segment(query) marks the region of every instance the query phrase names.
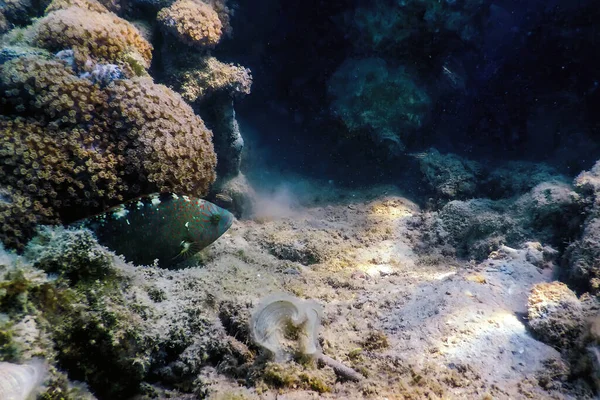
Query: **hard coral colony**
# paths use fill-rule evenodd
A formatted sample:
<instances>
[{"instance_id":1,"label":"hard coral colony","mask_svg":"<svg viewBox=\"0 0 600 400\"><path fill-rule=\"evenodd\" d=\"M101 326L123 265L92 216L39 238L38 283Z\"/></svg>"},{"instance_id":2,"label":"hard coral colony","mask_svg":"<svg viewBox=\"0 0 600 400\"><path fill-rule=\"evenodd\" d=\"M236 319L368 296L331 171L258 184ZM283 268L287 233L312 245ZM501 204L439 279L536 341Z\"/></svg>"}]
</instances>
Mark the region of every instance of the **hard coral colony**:
<instances>
[{"instance_id":1,"label":"hard coral colony","mask_svg":"<svg viewBox=\"0 0 600 400\"><path fill-rule=\"evenodd\" d=\"M0 117L1 162L0 181L5 193L1 217L0 236L6 245L21 248L33 232L35 225L76 219L144 193L170 191L197 196L206 195L215 177L216 158L212 142L212 134L200 119L178 94L148 77L135 77L138 66L144 71L150 64L151 46L131 23L107 11L101 13L78 7L54 10L30 27L31 45L38 46L50 51L72 51L73 58L67 61L48 55L29 55L28 51L0 66L0 89L3 93L3 111ZM115 63L123 72L126 79L117 79L103 87L93 81L93 71L103 63Z\"/></svg>"},{"instance_id":2,"label":"hard coral colony","mask_svg":"<svg viewBox=\"0 0 600 400\"><path fill-rule=\"evenodd\" d=\"M128 340L115 330L129 318L123 310L123 294L114 285L116 258L97 247L96 240L135 264L168 267L186 259L217 239L233 224L233 214L199 197L206 196L215 180L216 157L212 133L201 118L178 93L154 81L148 72L152 62L153 49L150 32L144 25L158 23L172 40L183 46L214 47L229 29L229 11L222 3L176 2L155 17L146 15L134 24L125 19L135 13L133 4L87 0L60 0L32 4L27 2L17 5L25 17L14 30L13 6L0 5L0 38L0 239L5 246L21 251L27 246L25 271L43 270L53 277L31 279L13 260L3 264L0 291L0 357L6 359L5 349L12 349L10 359L27 358L13 341L13 322L34 313L47 325L33 329L55 343L37 351L67 371L71 379L85 380L100 398L120 398L132 393L141 380L139 370L132 371L130 359L113 363L115 374L102 372L106 365L96 359L91 366L81 362L82 348L120 360L119 352L136 346L115 343ZM33 362L24 365L0 363L0 398L23 400L36 393L47 375ZM53 367L42 398L94 398L86 389L76 389ZM188 82L211 93L228 85L237 86L232 67L204 54L213 64L213 75L222 76L218 83L199 76ZM71 222L71 227L58 233L39 226ZM249 94L250 71L240 67L243 90ZM132 342L137 339L132 325L124 329ZM99 306L99 302L112 304L110 311ZM86 304L99 312L86 314ZM98 329L91 328L97 318Z\"/></svg>"}]
</instances>

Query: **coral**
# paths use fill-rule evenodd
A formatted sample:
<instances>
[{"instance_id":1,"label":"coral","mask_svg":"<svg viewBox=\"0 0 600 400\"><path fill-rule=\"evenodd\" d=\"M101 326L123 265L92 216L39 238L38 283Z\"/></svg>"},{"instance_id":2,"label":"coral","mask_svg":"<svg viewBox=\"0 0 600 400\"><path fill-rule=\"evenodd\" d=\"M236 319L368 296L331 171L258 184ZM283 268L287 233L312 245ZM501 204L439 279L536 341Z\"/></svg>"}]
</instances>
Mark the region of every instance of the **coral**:
<instances>
[{"instance_id":1,"label":"coral","mask_svg":"<svg viewBox=\"0 0 600 400\"><path fill-rule=\"evenodd\" d=\"M40 287L45 284L48 280L44 273L33 268L11 253L7 253L4 249L0 247L0 257L2 261L0 268L0 360L21 363L34 357L42 356L46 357L51 352L49 348L50 344L46 337L37 326L37 320L39 305L37 301ZM1 388L7 388L1 384Z\"/></svg>"},{"instance_id":2,"label":"coral","mask_svg":"<svg viewBox=\"0 0 600 400\"><path fill-rule=\"evenodd\" d=\"M10 316L12 322L17 322L25 315L33 312L36 308L32 301L32 292L45 281L45 277L38 271L31 268L30 266L22 265L16 262L0 277L0 311Z\"/></svg>"},{"instance_id":3,"label":"coral","mask_svg":"<svg viewBox=\"0 0 600 400\"><path fill-rule=\"evenodd\" d=\"M83 74L80 77L88 79L93 83L98 85L104 87L116 80L125 78L124 74L118 66L113 64L96 64L91 71Z\"/></svg>"},{"instance_id":4,"label":"coral","mask_svg":"<svg viewBox=\"0 0 600 400\"><path fill-rule=\"evenodd\" d=\"M478 177L481 173L482 166L476 162L464 159L454 154L448 154L442 155L437 150L432 148L425 152L414 155L418 160L421 172L423 173L425 180L437 196L444 199L461 199L473 197L477 189Z\"/></svg>"},{"instance_id":5,"label":"coral","mask_svg":"<svg viewBox=\"0 0 600 400\"><path fill-rule=\"evenodd\" d=\"M48 337L53 340L28 340L24 342L43 346L35 352L45 354L54 361L56 357L63 370L67 371L71 379L86 381L97 395L112 398L122 397L123 393L132 392L143 375L142 360L149 344L143 341L140 333L147 330L139 316L126 305L123 290L129 283L128 276L113 270L112 256L110 265L107 251L100 248L87 232L48 228L41 231L42 236L34 239L25 258L21 262L17 259L0 281L0 287L5 289L1 301L4 307L3 312L10 311L14 321L18 321L28 315L36 316L33 326L42 331L34 337ZM32 264L60 274L58 279L50 279ZM45 393L46 398L52 398L50 392ZM103 272L111 270L111 276Z\"/></svg>"},{"instance_id":6,"label":"coral","mask_svg":"<svg viewBox=\"0 0 600 400\"><path fill-rule=\"evenodd\" d=\"M141 7L152 10L156 12L160 10L173 4L175 0L131 0L126 3L128 3L135 7ZM105 3L119 3L119 0L101 0Z\"/></svg>"},{"instance_id":7,"label":"coral","mask_svg":"<svg viewBox=\"0 0 600 400\"><path fill-rule=\"evenodd\" d=\"M4 13L0 11L0 34L2 34L10 30L11 29L11 25L9 21L7 19Z\"/></svg>"},{"instance_id":8,"label":"coral","mask_svg":"<svg viewBox=\"0 0 600 400\"><path fill-rule=\"evenodd\" d=\"M341 64L328 82L328 91L332 99L333 110L346 126L350 133L355 135L366 134L371 135L377 143L383 143L396 148L397 152L403 149L405 144L417 130L423 126L428 115L431 104L430 98L411 73L403 67L391 67L382 58L367 58L365 59L348 59Z\"/></svg>"},{"instance_id":9,"label":"coral","mask_svg":"<svg viewBox=\"0 0 600 400\"><path fill-rule=\"evenodd\" d=\"M594 294L600 294L600 218L591 218L585 222L583 231L580 239L569 245L565 254L569 268L568 273L570 279L584 290L588 290Z\"/></svg>"},{"instance_id":10,"label":"coral","mask_svg":"<svg viewBox=\"0 0 600 400\"><path fill-rule=\"evenodd\" d=\"M83 9L100 13L107 13L111 12L121 16L124 14L131 15L133 10L133 5L131 2L123 0L52 0L44 12L48 14L54 11L62 9L67 9L71 7L78 7ZM135 25L139 28L133 21L129 21ZM142 35L147 39L146 35Z\"/></svg>"},{"instance_id":11,"label":"coral","mask_svg":"<svg viewBox=\"0 0 600 400\"><path fill-rule=\"evenodd\" d=\"M536 230L540 239L545 242L552 241L560 229L564 238L570 238L579 228L581 221L581 211L579 201L579 195L573 191L573 187L569 183L562 181L549 180L538 184L525 194L521 196L513 203L521 218L525 220L526 224Z\"/></svg>"},{"instance_id":12,"label":"coral","mask_svg":"<svg viewBox=\"0 0 600 400\"><path fill-rule=\"evenodd\" d=\"M184 69L173 78L178 84L178 91L186 101L193 102L203 99L216 93L224 93L232 97L242 96L250 93L252 78L250 70L239 65L222 63L213 57L207 57L199 60L198 64L193 68L188 68Z\"/></svg>"},{"instance_id":13,"label":"coral","mask_svg":"<svg viewBox=\"0 0 600 400\"><path fill-rule=\"evenodd\" d=\"M202 0L206 3L210 5L217 14L223 26L223 33L230 36L232 32L232 28L230 24L230 19L234 12L233 8L227 5L228 0Z\"/></svg>"},{"instance_id":14,"label":"coral","mask_svg":"<svg viewBox=\"0 0 600 400\"><path fill-rule=\"evenodd\" d=\"M585 326L585 315L584 308L577 297L564 283L557 282L535 284L531 291L528 302L528 318L530 328L539 339L562 350L574 347Z\"/></svg>"},{"instance_id":15,"label":"coral","mask_svg":"<svg viewBox=\"0 0 600 400\"><path fill-rule=\"evenodd\" d=\"M510 161L490 171L481 183L482 190L492 199L513 197L527 192L540 183L549 181L568 182L568 179L560 174L553 168L547 164L516 161Z\"/></svg>"},{"instance_id":16,"label":"coral","mask_svg":"<svg viewBox=\"0 0 600 400\"><path fill-rule=\"evenodd\" d=\"M590 319L583 336L581 342L582 347L585 346L585 353L588 362L581 367L580 369L582 373L588 375L594 383L596 391L600 391L600 312L596 309L596 315ZM600 307L599 303L596 308Z\"/></svg>"},{"instance_id":17,"label":"coral","mask_svg":"<svg viewBox=\"0 0 600 400\"><path fill-rule=\"evenodd\" d=\"M51 57L50 53L44 50L27 46L13 46L7 45L0 48L0 65L1 65L13 59L30 55L35 55L47 58Z\"/></svg>"},{"instance_id":18,"label":"coral","mask_svg":"<svg viewBox=\"0 0 600 400\"><path fill-rule=\"evenodd\" d=\"M108 9L99 2L95 0L53 0L48 6L45 11L46 14L49 14L54 11L63 10L67 9L71 7L77 7L84 10L92 11L98 13L109 13Z\"/></svg>"},{"instance_id":19,"label":"coral","mask_svg":"<svg viewBox=\"0 0 600 400\"><path fill-rule=\"evenodd\" d=\"M80 216L105 206L137 196L140 192L173 191L199 196L206 194L215 177L216 158L211 141L212 135L181 97L164 86L155 84L149 79L118 80L103 88L75 75L63 62L28 56L9 61L0 67L0 89L4 94L3 112L11 117L0 117L1 162L0 183L4 185L6 194L0 206L6 210L3 214L2 239L13 245L21 245L35 223L55 223L60 215ZM24 217L21 222L13 214Z\"/></svg>"},{"instance_id":20,"label":"coral","mask_svg":"<svg viewBox=\"0 0 600 400\"><path fill-rule=\"evenodd\" d=\"M537 241L554 246L559 247L567 240L572 237L578 228L580 220L580 209L578 203L578 196L567 183L559 181L548 181L539 184L526 193L516 198L493 200L488 199L456 200L449 202L438 211L426 214L424 239L426 243L450 246L443 251L452 253L452 247L459 256L467 256L479 260L485 259L489 253L503 244L513 247L520 247L525 241Z\"/></svg>"},{"instance_id":21,"label":"coral","mask_svg":"<svg viewBox=\"0 0 600 400\"><path fill-rule=\"evenodd\" d=\"M532 289L528 301L528 315L529 325L534 334L542 341L555 347L562 353L565 360L570 364L569 375L564 372L565 366L557 365L561 381L570 380L581 378L589 380L596 386L596 390L600 389L600 381L598 377L598 365L600 365L600 302L586 293L579 298L563 283L557 282L535 284ZM557 384L546 377L544 385Z\"/></svg>"},{"instance_id":22,"label":"coral","mask_svg":"<svg viewBox=\"0 0 600 400\"><path fill-rule=\"evenodd\" d=\"M554 390L558 389L568 381L570 370L568 363L561 359L554 358L543 361L544 367L535 375L539 385L546 390Z\"/></svg>"},{"instance_id":23,"label":"coral","mask_svg":"<svg viewBox=\"0 0 600 400\"><path fill-rule=\"evenodd\" d=\"M574 185L582 195L593 196L600 191L600 161L597 161L592 168L588 171L583 171L575 178Z\"/></svg>"},{"instance_id":24,"label":"coral","mask_svg":"<svg viewBox=\"0 0 600 400\"><path fill-rule=\"evenodd\" d=\"M90 393L90 392L86 385L82 383L75 383L69 382L68 377L64 373L53 367L50 367L50 375L44 383L44 387L43 392L38 395L37 400L97 400L97 397Z\"/></svg>"},{"instance_id":25,"label":"coral","mask_svg":"<svg viewBox=\"0 0 600 400\"><path fill-rule=\"evenodd\" d=\"M252 82L250 70L238 65L220 62L207 51L198 51L198 48L208 48L217 44L221 35L221 28L226 32L229 28L228 19L231 11L222 0L204 2L178 1L159 12L157 19L167 33L165 44L161 49L164 53L160 59L167 84L172 87L194 106L214 132L214 145L219 158L217 174L220 178L218 186L239 175L241 159L244 142L235 116L234 100L250 93ZM177 49L174 55L173 49Z\"/></svg>"},{"instance_id":26,"label":"coral","mask_svg":"<svg viewBox=\"0 0 600 400\"><path fill-rule=\"evenodd\" d=\"M113 111L123 119L122 126L116 121L116 127L124 137L128 136L133 145L126 153L127 159L133 160L132 167L127 173L138 173L144 170L148 180L153 183L160 191L172 191L191 194L201 197L208 192L209 187L215 180L216 157L213 150L212 134L205 126L203 122L184 101L181 97L163 85L154 84L150 79L137 78L133 80L123 80L108 88L109 96L114 100L109 103Z\"/></svg>"},{"instance_id":27,"label":"coral","mask_svg":"<svg viewBox=\"0 0 600 400\"><path fill-rule=\"evenodd\" d=\"M83 280L91 280L104 279L114 274L112 263L113 256L104 248L99 246L90 231L84 230L65 229L61 227L53 229L46 227L41 227L34 238L27 245L23 256L31 261L34 267L67 279L74 285Z\"/></svg>"},{"instance_id":28,"label":"coral","mask_svg":"<svg viewBox=\"0 0 600 400\"><path fill-rule=\"evenodd\" d=\"M28 195L12 188L0 188L0 237L4 245L11 248L22 247L27 238L31 237L34 232L35 226L43 221L48 223L53 222L59 222L51 209L43 206L40 202L32 201Z\"/></svg>"},{"instance_id":29,"label":"coral","mask_svg":"<svg viewBox=\"0 0 600 400\"><path fill-rule=\"evenodd\" d=\"M352 49L342 53L371 58L359 59L347 59L329 78L328 89L331 99L331 117L340 119L352 135L368 133L379 147L374 149L377 155L386 158L398 156L406 147L410 148L418 140L416 134L422 134L430 121L435 102L446 94L454 95L465 90L470 80L468 55L483 46L490 2L486 0L449 1L445 0L408 0L402 1L374 0L352 3L343 13L332 18L345 35L342 43ZM447 108L450 103L461 104L454 100L445 102L444 114L456 114Z\"/></svg>"},{"instance_id":30,"label":"coral","mask_svg":"<svg viewBox=\"0 0 600 400\"><path fill-rule=\"evenodd\" d=\"M15 25L27 25L37 12L36 8L40 5L30 0L2 0L0 3L0 33L3 33L2 28L4 22L4 29L8 30Z\"/></svg>"},{"instance_id":31,"label":"coral","mask_svg":"<svg viewBox=\"0 0 600 400\"><path fill-rule=\"evenodd\" d=\"M79 130L75 129L54 133L54 137L39 124L21 119L9 120L2 118L0 122L1 141L4 149L0 157L3 163L0 180L6 187L3 218L2 239L6 245L22 245L24 239L30 236L33 224L58 222L58 209L74 204L93 201L88 190L81 191L85 184L77 179L83 172L101 174L103 178L110 177L110 173L116 163L94 156L92 151L85 151L76 141L81 138ZM103 180L89 180L90 188L98 189L97 195L103 192ZM84 167L86 161L89 163L95 161L99 163L94 166ZM73 141L70 149L67 145L70 137ZM103 171L102 165L113 167ZM78 190L81 197L76 200ZM122 189L115 186L116 191ZM13 222L13 226L8 225Z\"/></svg>"},{"instance_id":32,"label":"coral","mask_svg":"<svg viewBox=\"0 0 600 400\"><path fill-rule=\"evenodd\" d=\"M0 324L0 359L7 361L11 361L19 359L21 355L21 350L18 345L14 340L14 335L12 325L9 321L2 321Z\"/></svg>"},{"instance_id":33,"label":"coral","mask_svg":"<svg viewBox=\"0 0 600 400\"><path fill-rule=\"evenodd\" d=\"M52 51L71 49L75 50L80 66L91 58L97 61L122 65L127 65L137 62L147 69L150 65L152 54L152 47L132 24L109 12L100 12L73 6L67 9L60 9L51 12L46 16L35 23L31 29L33 33L32 43L36 46ZM96 3L87 2L83 5Z\"/></svg>"},{"instance_id":34,"label":"coral","mask_svg":"<svg viewBox=\"0 0 600 400\"><path fill-rule=\"evenodd\" d=\"M432 214L433 220L426 223L430 226L426 228L425 241L433 243L444 243L453 246L460 256L468 256L478 259L485 259L489 253L503 243L511 245L518 243L525 238L523 230L517 223L513 216L507 213L509 204L485 199L474 199L466 201L455 200L448 203L437 213Z\"/></svg>"},{"instance_id":35,"label":"coral","mask_svg":"<svg viewBox=\"0 0 600 400\"><path fill-rule=\"evenodd\" d=\"M388 2L384 0L377 0L355 8L350 18L358 32L357 39L359 47L365 48L387 54L403 54L412 50L421 53L431 55L445 50L444 46L457 37L465 43L476 43L480 38L487 11L487 4L486 0L448 1L426 0L409 0L402 2Z\"/></svg>"},{"instance_id":36,"label":"coral","mask_svg":"<svg viewBox=\"0 0 600 400\"><path fill-rule=\"evenodd\" d=\"M39 56L25 56L5 63L0 71L0 85L4 92L3 102L6 108L3 114L9 114L11 110L20 115L30 115L34 112L44 114L44 118L54 128L75 126L79 120L88 122L93 120L106 109L105 104L108 100L108 96L101 91L88 80L81 79L73 74L72 70L62 62L43 58ZM14 125L9 122L4 125L10 127ZM43 135L41 129L38 134Z\"/></svg>"},{"instance_id":37,"label":"coral","mask_svg":"<svg viewBox=\"0 0 600 400\"><path fill-rule=\"evenodd\" d=\"M221 183L239 175L242 152L244 143L236 117L234 105L234 100L250 93L252 78L248 69L238 65L222 63L215 58L187 50L182 50L176 58L165 54L166 62L167 82L188 101L194 104L214 133L215 150L219 157L217 172Z\"/></svg>"},{"instance_id":38,"label":"coral","mask_svg":"<svg viewBox=\"0 0 600 400\"><path fill-rule=\"evenodd\" d=\"M49 322L49 328L58 353L59 365L68 372L71 379L86 381L97 395L102 398L119 398L135 393L146 372L146 365L150 362L147 358L151 343L145 342L142 333L147 328L139 316L131 312L121 292L121 288L108 283L94 283L58 294L56 312L51 312L48 308L44 314ZM121 283L126 284L128 280L121 278Z\"/></svg>"},{"instance_id":39,"label":"coral","mask_svg":"<svg viewBox=\"0 0 600 400\"><path fill-rule=\"evenodd\" d=\"M568 269L568 277L578 286L584 290L588 290L595 294L600 294L600 173L600 161L598 161L590 171L584 171L575 179L574 184L577 191L581 196L581 201L586 218L580 238L576 241L570 244L566 251L565 258Z\"/></svg>"},{"instance_id":40,"label":"coral","mask_svg":"<svg viewBox=\"0 0 600 400\"><path fill-rule=\"evenodd\" d=\"M169 7L162 9L157 16L157 20L165 31L175 36L182 42L188 45L200 48L214 47L220 40L223 32L223 25L216 11L209 5L201 1L187 0L178 0Z\"/></svg>"},{"instance_id":41,"label":"coral","mask_svg":"<svg viewBox=\"0 0 600 400\"><path fill-rule=\"evenodd\" d=\"M51 363L50 377L40 398L45 400L104 399L117 399L152 393L151 384L176 386L187 392L194 390L201 392L203 383L198 381L198 374L208 365L218 365L220 372L237 376L244 375L253 356L243 343L228 335L216 316L202 301L207 293L203 278L187 274L180 279L182 273L163 275L163 271L152 268L137 269L106 251L85 231L57 227L42 229L29 245L22 257L0 251L0 357L19 363L35 354L42 355ZM91 396L81 385L72 385L73 380L83 382L96 397ZM247 327L248 315L240 316L239 322ZM236 306L232 302L230 318L235 319ZM172 398L181 398L177 390L170 390ZM149 296L154 291L162 294ZM47 274L36 268L45 268Z\"/></svg>"}]
</instances>

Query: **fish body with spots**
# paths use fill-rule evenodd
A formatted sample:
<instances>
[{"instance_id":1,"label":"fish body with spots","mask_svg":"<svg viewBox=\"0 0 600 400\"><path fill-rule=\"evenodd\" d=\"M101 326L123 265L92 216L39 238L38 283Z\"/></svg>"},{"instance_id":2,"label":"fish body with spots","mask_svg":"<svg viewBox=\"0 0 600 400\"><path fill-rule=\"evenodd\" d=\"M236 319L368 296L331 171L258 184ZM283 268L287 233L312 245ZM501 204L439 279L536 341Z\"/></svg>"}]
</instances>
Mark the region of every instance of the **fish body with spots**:
<instances>
[{"instance_id":1,"label":"fish body with spots","mask_svg":"<svg viewBox=\"0 0 600 400\"><path fill-rule=\"evenodd\" d=\"M134 199L111 209L101 214L76 222L73 226L89 229L94 232L100 244L123 256L128 261L138 265L152 265L156 259L160 267L169 268L188 258L212 243L228 230L233 222L234 216L228 211L206 200L168 193L169 194L155 194Z\"/></svg>"}]
</instances>

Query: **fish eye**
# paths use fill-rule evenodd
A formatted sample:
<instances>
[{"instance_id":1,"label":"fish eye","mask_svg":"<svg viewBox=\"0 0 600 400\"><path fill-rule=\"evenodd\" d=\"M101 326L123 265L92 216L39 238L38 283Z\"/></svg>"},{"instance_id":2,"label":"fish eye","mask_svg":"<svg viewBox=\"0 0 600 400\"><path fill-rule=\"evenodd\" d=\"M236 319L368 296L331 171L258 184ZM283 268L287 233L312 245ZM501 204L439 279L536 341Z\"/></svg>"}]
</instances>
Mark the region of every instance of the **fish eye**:
<instances>
[{"instance_id":1,"label":"fish eye","mask_svg":"<svg viewBox=\"0 0 600 400\"><path fill-rule=\"evenodd\" d=\"M221 215L219 214L212 214L210 218L210 222L215 225L216 225L220 222L221 218Z\"/></svg>"}]
</instances>

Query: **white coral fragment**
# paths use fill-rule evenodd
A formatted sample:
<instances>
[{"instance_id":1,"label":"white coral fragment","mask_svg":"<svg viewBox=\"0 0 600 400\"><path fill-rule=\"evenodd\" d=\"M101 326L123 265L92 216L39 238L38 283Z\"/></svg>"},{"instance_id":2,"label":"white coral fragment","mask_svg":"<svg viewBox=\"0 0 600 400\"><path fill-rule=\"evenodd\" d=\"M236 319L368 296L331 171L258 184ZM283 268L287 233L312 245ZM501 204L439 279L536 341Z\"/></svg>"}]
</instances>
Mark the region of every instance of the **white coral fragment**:
<instances>
[{"instance_id":1,"label":"white coral fragment","mask_svg":"<svg viewBox=\"0 0 600 400\"><path fill-rule=\"evenodd\" d=\"M292 354L297 353L307 356L317 357L320 351L317 341L322 313L321 305L312 300L303 300L287 294L275 294L264 299L256 308L252 315L250 322L250 329L256 344L268 350L276 361L283 361L289 358Z\"/></svg>"},{"instance_id":2,"label":"white coral fragment","mask_svg":"<svg viewBox=\"0 0 600 400\"><path fill-rule=\"evenodd\" d=\"M39 387L45 378L47 371L47 367L44 361L39 359L34 359L27 364L22 365L5 362L0 362L0 399L5 400L26 400L30 398Z\"/></svg>"}]
</instances>

